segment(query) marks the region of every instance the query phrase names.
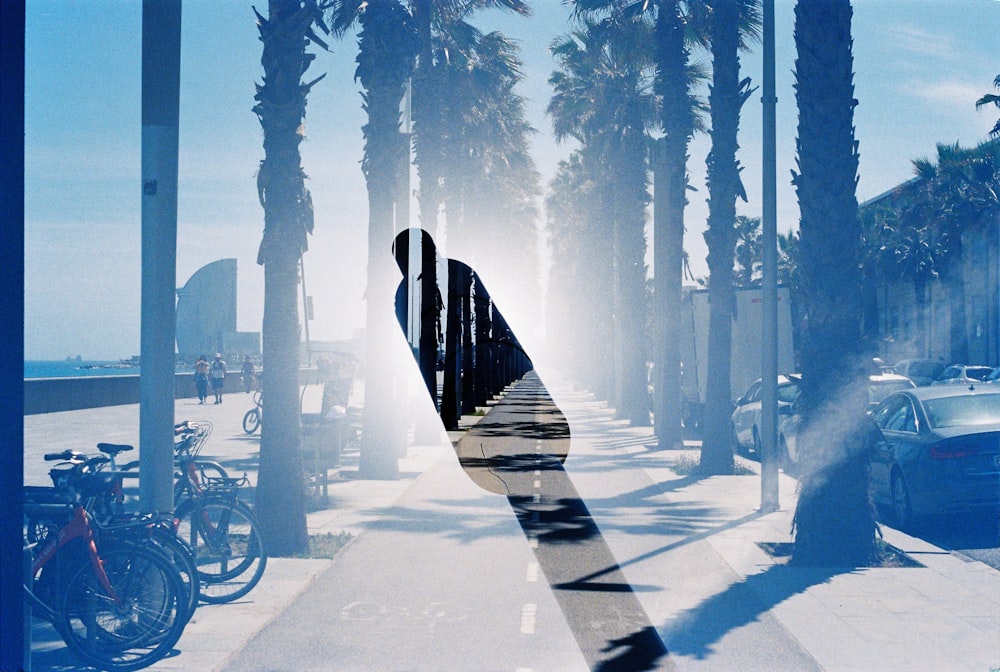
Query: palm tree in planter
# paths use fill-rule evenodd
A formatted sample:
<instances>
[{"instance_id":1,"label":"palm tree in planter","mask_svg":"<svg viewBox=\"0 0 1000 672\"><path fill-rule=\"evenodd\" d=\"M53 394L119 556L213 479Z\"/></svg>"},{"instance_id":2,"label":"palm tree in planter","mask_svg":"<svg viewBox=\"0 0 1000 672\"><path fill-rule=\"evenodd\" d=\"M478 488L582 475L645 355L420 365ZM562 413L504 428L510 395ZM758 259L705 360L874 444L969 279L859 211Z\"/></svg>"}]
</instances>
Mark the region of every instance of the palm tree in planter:
<instances>
[{"instance_id":1,"label":"palm tree in planter","mask_svg":"<svg viewBox=\"0 0 1000 672\"><path fill-rule=\"evenodd\" d=\"M864 417L866 366L861 330L861 284L858 276L861 236L855 188L857 178L858 156L853 124L854 97L851 29L852 9L849 0L799 0L795 6L796 92L799 114L797 146L798 171L793 176L800 206L801 277L809 324L802 350L802 397L805 427L800 439L802 478L794 522L795 539L793 562L804 565L857 566L868 563L875 552L876 527L869 491L870 479Z\"/></svg>"},{"instance_id":2,"label":"palm tree in planter","mask_svg":"<svg viewBox=\"0 0 1000 672\"><path fill-rule=\"evenodd\" d=\"M299 362L300 336L297 296L299 262L307 247L307 237L313 230L313 207L301 163L300 146L307 96L312 86L323 77L304 84L301 78L315 56L305 51L310 41L326 47L313 31L314 24L325 28L316 0L268 0L268 18L256 14L262 47L263 83L257 86L255 112L262 126L264 153L257 176L259 198L264 211L264 231L257 262L264 266L265 286L263 326L263 365L267 372L268 421L262 428L258 485L255 497L256 507L270 555L283 556L298 554L308 550L303 473L300 452Z\"/></svg>"}]
</instances>

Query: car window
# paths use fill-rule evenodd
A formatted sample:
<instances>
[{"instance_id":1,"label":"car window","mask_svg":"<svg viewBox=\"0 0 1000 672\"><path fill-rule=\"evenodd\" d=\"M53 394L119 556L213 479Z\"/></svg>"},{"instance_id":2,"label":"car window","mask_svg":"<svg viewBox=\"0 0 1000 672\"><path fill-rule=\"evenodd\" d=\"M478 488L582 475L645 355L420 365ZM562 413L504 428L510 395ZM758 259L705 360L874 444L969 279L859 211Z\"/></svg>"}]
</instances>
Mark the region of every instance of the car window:
<instances>
[{"instance_id":1,"label":"car window","mask_svg":"<svg viewBox=\"0 0 1000 672\"><path fill-rule=\"evenodd\" d=\"M873 421L881 428L887 428L889 418L893 416L899 409L905 399L901 398L890 399L882 406L875 411L872 416Z\"/></svg>"},{"instance_id":2,"label":"car window","mask_svg":"<svg viewBox=\"0 0 1000 672\"><path fill-rule=\"evenodd\" d=\"M966 370L966 377L975 380L985 381L989 376L992 371L992 369L988 367L968 367Z\"/></svg>"},{"instance_id":3,"label":"car window","mask_svg":"<svg viewBox=\"0 0 1000 672\"><path fill-rule=\"evenodd\" d=\"M912 362L908 367L906 372L910 377L935 378L942 369L943 365L932 362Z\"/></svg>"},{"instance_id":4,"label":"car window","mask_svg":"<svg viewBox=\"0 0 1000 672\"><path fill-rule=\"evenodd\" d=\"M746 394L744 399L744 403L750 403L755 402L759 400L762 385L758 382L753 384Z\"/></svg>"},{"instance_id":5,"label":"car window","mask_svg":"<svg viewBox=\"0 0 1000 672\"><path fill-rule=\"evenodd\" d=\"M886 420L885 429L900 432L916 433L916 426L912 407L908 399L901 397L899 404Z\"/></svg>"},{"instance_id":6,"label":"car window","mask_svg":"<svg viewBox=\"0 0 1000 672\"><path fill-rule=\"evenodd\" d=\"M777 398L779 402L792 403L798 395L799 391L799 385L793 383L783 385L779 385L777 391Z\"/></svg>"},{"instance_id":7,"label":"car window","mask_svg":"<svg viewBox=\"0 0 1000 672\"><path fill-rule=\"evenodd\" d=\"M943 380L952 379L958 377L960 374L960 370L956 367L947 367L941 374L938 379Z\"/></svg>"},{"instance_id":8,"label":"car window","mask_svg":"<svg viewBox=\"0 0 1000 672\"><path fill-rule=\"evenodd\" d=\"M929 423L932 428L940 428L1000 424L1000 394L990 394L988 395L967 395L926 400L924 406Z\"/></svg>"}]
</instances>

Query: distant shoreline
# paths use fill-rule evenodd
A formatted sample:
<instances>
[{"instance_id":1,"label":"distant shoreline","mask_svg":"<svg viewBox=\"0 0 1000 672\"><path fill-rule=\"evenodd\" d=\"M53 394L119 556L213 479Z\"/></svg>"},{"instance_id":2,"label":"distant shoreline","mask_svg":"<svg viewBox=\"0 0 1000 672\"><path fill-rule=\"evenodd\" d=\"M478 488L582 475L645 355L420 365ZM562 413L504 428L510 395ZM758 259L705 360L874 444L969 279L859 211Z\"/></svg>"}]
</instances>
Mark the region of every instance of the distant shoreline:
<instances>
[{"instance_id":1,"label":"distant shoreline","mask_svg":"<svg viewBox=\"0 0 1000 672\"><path fill-rule=\"evenodd\" d=\"M63 377L87 377L113 375L139 374L139 368L136 364L118 360L88 360L69 359L65 360L24 360L24 379Z\"/></svg>"}]
</instances>

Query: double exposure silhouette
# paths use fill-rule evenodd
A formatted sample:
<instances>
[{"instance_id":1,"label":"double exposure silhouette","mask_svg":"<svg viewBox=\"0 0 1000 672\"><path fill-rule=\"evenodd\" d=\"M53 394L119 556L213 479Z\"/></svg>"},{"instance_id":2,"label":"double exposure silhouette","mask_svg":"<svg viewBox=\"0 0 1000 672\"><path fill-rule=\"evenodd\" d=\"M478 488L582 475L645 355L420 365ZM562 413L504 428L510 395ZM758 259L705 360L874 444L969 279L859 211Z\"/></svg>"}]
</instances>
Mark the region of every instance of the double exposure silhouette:
<instances>
[{"instance_id":1,"label":"double exposure silhouette","mask_svg":"<svg viewBox=\"0 0 1000 672\"><path fill-rule=\"evenodd\" d=\"M453 259L446 260L447 302L438 289L438 260L433 238L425 231L408 230L396 235L394 255L403 277L395 297L397 317L420 369L427 390L447 430L459 430L459 419L503 395L480 421L466 430L454 446L462 468L476 484L488 491L506 496L556 597L574 637L592 670L636 671L673 668L667 652L563 466L571 444L568 422L552 399L525 352L476 273L468 265ZM410 263L420 259L415 281L411 283ZM419 240L420 250L410 250L413 240ZM439 398L438 373L444 378ZM409 301L412 283L415 301Z\"/></svg>"}]
</instances>

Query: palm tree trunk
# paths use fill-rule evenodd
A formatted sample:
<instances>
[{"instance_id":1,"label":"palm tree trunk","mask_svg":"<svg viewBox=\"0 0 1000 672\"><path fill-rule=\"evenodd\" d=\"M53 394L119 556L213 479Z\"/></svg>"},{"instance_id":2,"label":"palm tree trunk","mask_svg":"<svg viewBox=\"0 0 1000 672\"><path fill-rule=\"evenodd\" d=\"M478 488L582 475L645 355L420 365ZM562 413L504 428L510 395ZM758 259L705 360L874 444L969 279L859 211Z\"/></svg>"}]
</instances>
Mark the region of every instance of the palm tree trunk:
<instances>
[{"instance_id":1,"label":"palm tree trunk","mask_svg":"<svg viewBox=\"0 0 1000 672\"><path fill-rule=\"evenodd\" d=\"M800 205L803 284L808 303L809 330L802 355L804 426L798 442L802 472L799 498L794 518L795 540L793 562L803 565L860 566L868 562L874 553L876 528L869 493L869 467L864 415L867 366L861 345L861 295L857 276L861 237L855 192L858 158L853 126L854 101L851 38L852 11L849 0L799 1L795 7L796 93L799 108L798 161L800 173L794 177Z\"/></svg>"},{"instance_id":2,"label":"palm tree trunk","mask_svg":"<svg viewBox=\"0 0 1000 672\"><path fill-rule=\"evenodd\" d=\"M687 202L687 172L688 146L694 130L694 119L687 78L688 54L684 41L684 30L678 0L660 0L656 26L656 57L657 65L656 90L663 98L664 155L666 184L663 193L666 202L655 204L666 211L665 228L653 231L661 254L654 260L656 279L654 301L661 332L656 355L656 386L661 403L656 421L656 432L660 448L673 448L681 446L682 400L680 376L679 326L675 316L681 314L683 263L684 212Z\"/></svg>"},{"instance_id":3,"label":"palm tree trunk","mask_svg":"<svg viewBox=\"0 0 1000 672\"><path fill-rule=\"evenodd\" d=\"M304 552L308 547L300 445L299 373L298 265L312 227L312 206L301 165L299 130L305 115L307 87L300 80L313 57L305 52L306 36L314 15L300 0L268 0L268 18L258 17L263 49L264 84L258 88L256 111L264 132L265 157L258 172L258 187L264 211L265 229L257 260L265 270L265 291L263 325L263 366L266 373L268 418L262 429L256 508L270 554L280 557Z\"/></svg>"},{"instance_id":4,"label":"palm tree trunk","mask_svg":"<svg viewBox=\"0 0 1000 672\"><path fill-rule=\"evenodd\" d=\"M739 77L738 36L738 12L735 0L714 0L711 33L713 61L713 80L710 96L712 127L712 147L707 161L710 214L705 238L708 244L709 288L710 309L704 430L701 463L702 472L713 474L731 473L733 464L730 435L731 384L730 380L732 325L735 298L733 284L733 265L736 218L735 202L740 185L739 170L736 158L739 117L742 104Z\"/></svg>"}]
</instances>

